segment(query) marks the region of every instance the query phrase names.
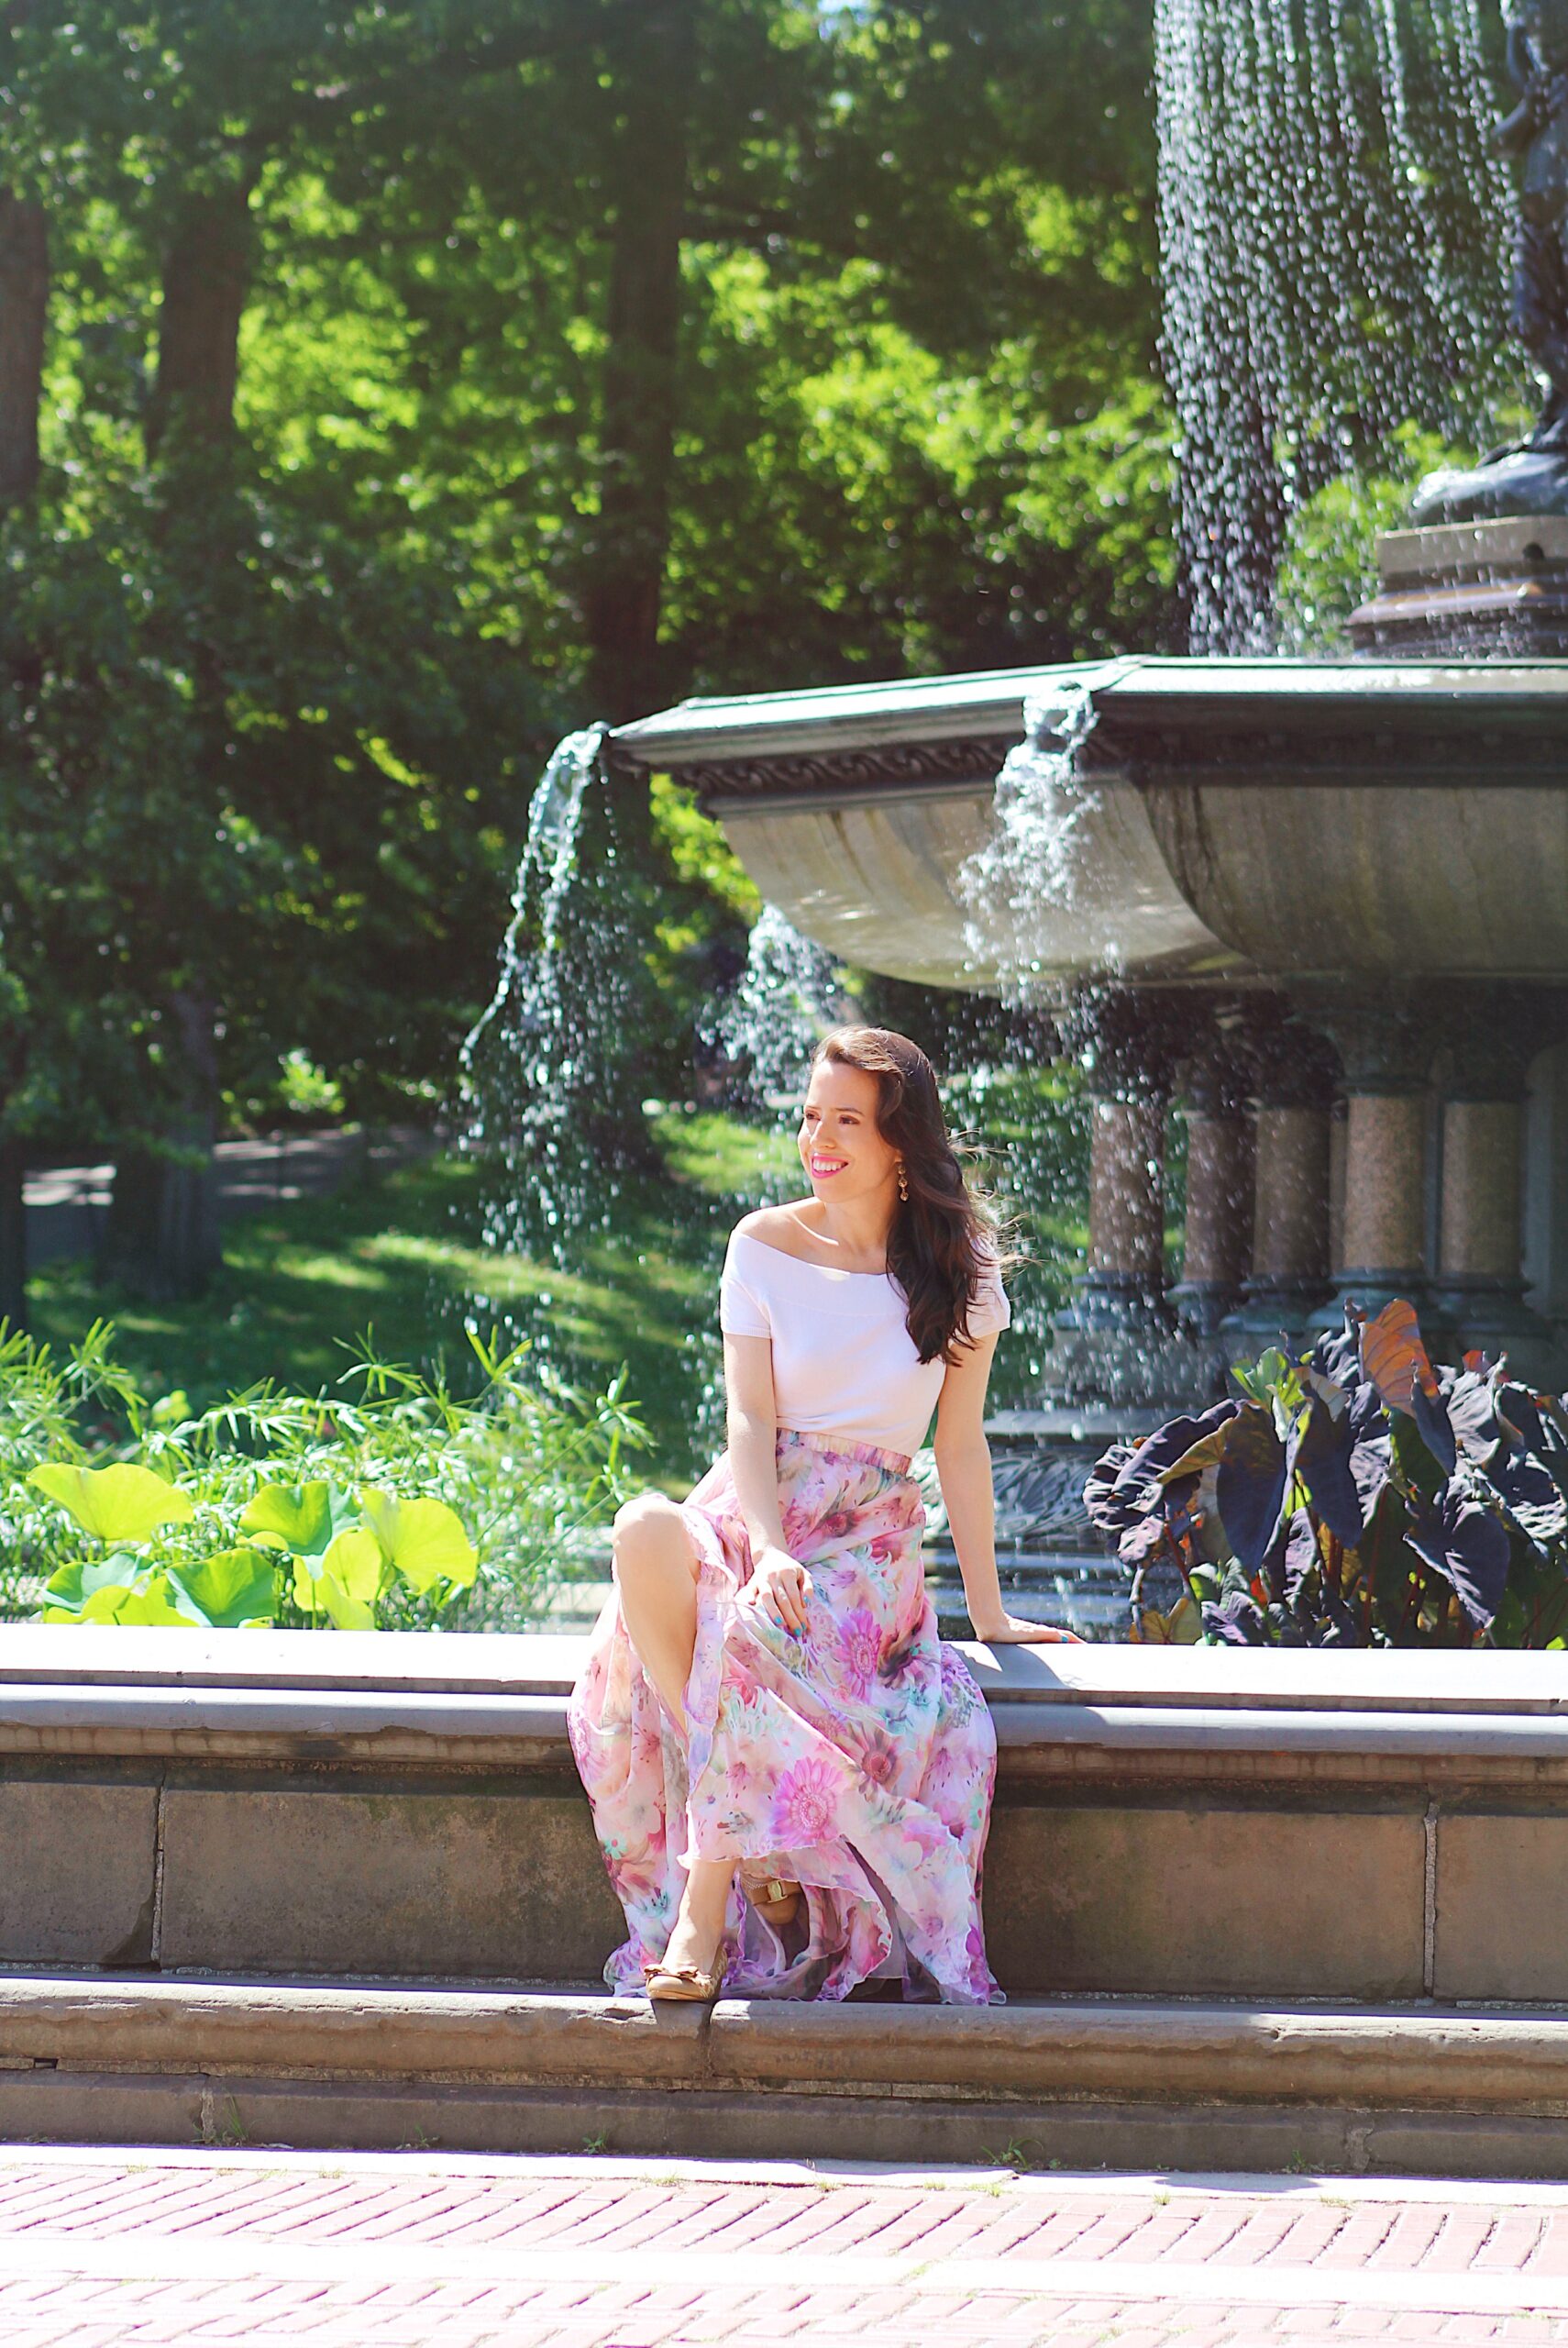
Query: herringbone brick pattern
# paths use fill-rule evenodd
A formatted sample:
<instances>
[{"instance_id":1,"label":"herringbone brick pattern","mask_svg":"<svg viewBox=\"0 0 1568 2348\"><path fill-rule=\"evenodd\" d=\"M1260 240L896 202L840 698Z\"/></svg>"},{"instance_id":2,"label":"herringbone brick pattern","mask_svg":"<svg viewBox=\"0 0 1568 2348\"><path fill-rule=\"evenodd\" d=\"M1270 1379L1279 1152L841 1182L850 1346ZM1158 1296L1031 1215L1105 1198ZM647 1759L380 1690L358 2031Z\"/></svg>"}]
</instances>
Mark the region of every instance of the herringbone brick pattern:
<instances>
[{"instance_id":1,"label":"herringbone brick pattern","mask_svg":"<svg viewBox=\"0 0 1568 2348\"><path fill-rule=\"evenodd\" d=\"M1568 2187L1289 2180L1140 2178L680 2164L246 2152L136 2153L0 2147L0 2341L6 2348L1308 2348L1308 2343L1430 2343L1430 2348L1568 2347Z\"/></svg>"}]
</instances>

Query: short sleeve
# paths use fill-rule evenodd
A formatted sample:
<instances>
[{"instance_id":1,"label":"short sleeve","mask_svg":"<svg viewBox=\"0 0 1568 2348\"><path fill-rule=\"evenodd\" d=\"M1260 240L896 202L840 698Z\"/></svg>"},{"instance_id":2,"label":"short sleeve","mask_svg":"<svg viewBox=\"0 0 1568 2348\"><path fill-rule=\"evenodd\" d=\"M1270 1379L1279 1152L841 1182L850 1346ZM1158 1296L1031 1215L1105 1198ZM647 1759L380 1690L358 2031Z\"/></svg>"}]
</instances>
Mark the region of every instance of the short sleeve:
<instances>
[{"instance_id":1,"label":"short sleeve","mask_svg":"<svg viewBox=\"0 0 1568 2348\"><path fill-rule=\"evenodd\" d=\"M721 1280L720 1301L720 1329L729 1335L767 1337L773 1333L763 1295L744 1273L736 1246L737 1234L731 1234Z\"/></svg>"},{"instance_id":2,"label":"short sleeve","mask_svg":"<svg viewBox=\"0 0 1568 2348\"><path fill-rule=\"evenodd\" d=\"M983 1262L974 1297L967 1312L967 1328L970 1337L977 1339L993 1335L1008 1327L1011 1320L1010 1305L995 1265Z\"/></svg>"}]
</instances>

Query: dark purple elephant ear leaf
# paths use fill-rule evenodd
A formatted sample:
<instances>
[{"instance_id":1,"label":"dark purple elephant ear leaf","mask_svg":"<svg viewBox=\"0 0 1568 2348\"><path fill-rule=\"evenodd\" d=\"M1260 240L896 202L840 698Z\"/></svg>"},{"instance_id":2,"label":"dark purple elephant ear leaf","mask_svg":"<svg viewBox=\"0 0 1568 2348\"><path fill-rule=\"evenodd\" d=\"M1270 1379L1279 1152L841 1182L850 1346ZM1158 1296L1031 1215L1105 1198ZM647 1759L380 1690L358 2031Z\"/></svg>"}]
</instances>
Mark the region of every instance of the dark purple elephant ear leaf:
<instances>
[{"instance_id":1,"label":"dark purple elephant ear leaf","mask_svg":"<svg viewBox=\"0 0 1568 2348\"><path fill-rule=\"evenodd\" d=\"M1296 1511L1278 1529L1260 1571L1271 1601L1276 1605L1296 1606L1305 1580L1320 1564L1316 1530L1309 1515L1305 1509Z\"/></svg>"},{"instance_id":2,"label":"dark purple elephant ear leaf","mask_svg":"<svg viewBox=\"0 0 1568 2348\"><path fill-rule=\"evenodd\" d=\"M1364 1524L1363 1503L1352 1466L1356 1437L1348 1411L1336 1419L1330 1405L1315 1393L1291 1439L1289 1469L1299 1478L1319 1517L1346 1547L1354 1547L1361 1539Z\"/></svg>"},{"instance_id":3,"label":"dark purple elephant ear leaf","mask_svg":"<svg viewBox=\"0 0 1568 2348\"><path fill-rule=\"evenodd\" d=\"M1249 1575L1256 1574L1271 1545L1278 1524L1286 1483L1286 1456L1268 1412L1259 1405L1248 1404L1224 1428L1224 1451L1218 1468L1216 1503L1231 1548Z\"/></svg>"},{"instance_id":4,"label":"dark purple elephant ear leaf","mask_svg":"<svg viewBox=\"0 0 1568 2348\"><path fill-rule=\"evenodd\" d=\"M1205 1633L1225 1644L1250 1645L1268 1644L1266 1617L1255 1600L1247 1592L1233 1589L1218 1600L1206 1601L1200 1610Z\"/></svg>"},{"instance_id":5,"label":"dark purple elephant ear leaf","mask_svg":"<svg viewBox=\"0 0 1568 2348\"><path fill-rule=\"evenodd\" d=\"M1234 1415L1237 1405L1227 1401L1198 1415L1182 1414L1167 1422L1134 1445L1114 1444L1097 1463L1085 1486L1085 1507L1092 1521L1104 1532L1119 1535L1159 1502L1161 1480L1188 1472L1182 1465L1183 1456L1200 1444L1212 1430Z\"/></svg>"},{"instance_id":6,"label":"dark purple elephant ear leaf","mask_svg":"<svg viewBox=\"0 0 1568 2348\"><path fill-rule=\"evenodd\" d=\"M1413 1390L1411 1412L1422 1440L1445 1474L1452 1475L1456 1466L1458 1455L1456 1434L1446 1405L1440 1392L1430 1393L1419 1381Z\"/></svg>"},{"instance_id":7,"label":"dark purple elephant ear leaf","mask_svg":"<svg viewBox=\"0 0 1568 2348\"><path fill-rule=\"evenodd\" d=\"M1310 1366L1314 1371L1342 1386L1353 1384L1359 1374L1361 1326L1360 1316L1347 1307L1342 1328L1320 1335L1312 1349Z\"/></svg>"},{"instance_id":8,"label":"dark purple elephant ear leaf","mask_svg":"<svg viewBox=\"0 0 1568 2348\"><path fill-rule=\"evenodd\" d=\"M1412 1502L1406 1537L1410 1546L1453 1589L1467 1618L1479 1629L1491 1623L1505 1592L1510 1563L1510 1544L1507 1528L1483 1501L1456 1481L1448 1483L1432 1501L1419 1494Z\"/></svg>"},{"instance_id":9,"label":"dark purple elephant ear leaf","mask_svg":"<svg viewBox=\"0 0 1568 2348\"><path fill-rule=\"evenodd\" d=\"M1209 1469L1218 1467L1224 1455L1225 1426L1211 1431L1187 1448L1171 1467L1161 1472L1160 1482L1167 1487L1188 1476L1200 1476Z\"/></svg>"},{"instance_id":10,"label":"dark purple elephant ear leaf","mask_svg":"<svg viewBox=\"0 0 1568 2348\"><path fill-rule=\"evenodd\" d=\"M1122 1533L1118 1543L1118 1556L1121 1563L1131 1568L1141 1567L1155 1556L1167 1545L1170 1535L1163 1514L1157 1511L1138 1519Z\"/></svg>"},{"instance_id":11,"label":"dark purple elephant ear leaf","mask_svg":"<svg viewBox=\"0 0 1568 2348\"><path fill-rule=\"evenodd\" d=\"M1456 1376L1444 1375L1443 1399L1451 1426L1461 1448L1469 1456L1484 1457L1491 1454L1503 1438L1503 1427L1497 1414L1496 1401L1491 1379L1467 1368Z\"/></svg>"},{"instance_id":12,"label":"dark purple elephant ear leaf","mask_svg":"<svg viewBox=\"0 0 1568 2348\"><path fill-rule=\"evenodd\" d=\"M1514 1446L1542 1456L1549 1448L1549 1437L1536 1397L1529 1390L1509 1380L1501 1384L1496 1391L1496 1405L1500 1426Z\"/></svg>"},{"instance_id":13,"label":"dark purple elephant ear leaf","mask_svg":"<svg viewBox=\"0 0 1568 2348\"><path fill-rule=\"evenodd\" d=\"M1388 1437L1384 1435L1356 1440L1350 1456L1350 1470L1356 1486L1363 1520L1363 1537L1392 1474L1392 1445Z\"/></svg>"},{"instance_id":14,"label":"dark purple elephant ear leaf","mask_svg":"<svg viewBox=\"0 0 1568 2348\"><path fill-rule=\"evenodd\" d=\"M1106 1533L1119 1533L1125 1529L1136 1512L1132 1493L1121 1490L1121 1478L1135 1456L1135 1446L1121 1443L1112 1445L1097 1462L1087 1481L1084 1493L1085 1507L1092 1522Z\"/></svg>"},{"instance_id":15,"label":"dark purple elephant ear leaf","mask_svg":"<svg viewBox=\"0 0 1568 2348\"><path fill-rule=\"evenodd\" d=\"M1544 1554L1568 1533L1568 1501L1545 1464L1506 1449L1488 1470L1488 1479L1511 1517L1532 1545Z\"/></svg>"}]
</instances>

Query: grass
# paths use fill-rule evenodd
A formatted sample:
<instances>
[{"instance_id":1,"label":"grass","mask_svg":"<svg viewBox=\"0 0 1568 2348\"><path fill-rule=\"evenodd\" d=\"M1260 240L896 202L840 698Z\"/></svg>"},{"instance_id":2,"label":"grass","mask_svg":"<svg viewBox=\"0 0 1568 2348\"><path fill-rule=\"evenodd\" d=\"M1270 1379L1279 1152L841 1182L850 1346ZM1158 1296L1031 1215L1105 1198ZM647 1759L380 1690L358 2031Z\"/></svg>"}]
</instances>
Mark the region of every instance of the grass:
<instances>
[{"instance_id":1,"label":"grass","mask_svg":"<svg viewBox=\"0 0 1568 2348\"><path fill-rule=\"evenodd\" d=\"M204 1298L189 1304L149 1304L97 1282L88 1262L50 1264L31 1287L34 1331L57 1345L77 1338L100 1316L116 1323L117 1355L154 1397L182 1388L197 1408L268 1378L307 1391L331 1385L346 1368L350 1342L370 1328L381 1355L428 1368L444 1363L458 1384L468 1379L467 1313L483 1322L542 1307L551 1337L576 1364L579 1379L606 1381L624 1361L651 1437L647 1475L671 1490L686 1488L705 1465L719 1432L712 1390L718 1368L716 1272L725 1234L736 1216L778 1189L795 1163L792 1141L716 1113L668 1113L653 1121L660 1161L650 1173L623 1180L612 1231L585 1246L580 1265L568 1274L520 1257L497 1257L480 1246L480 1180L474 1165L447 1155L351 1184L331 1198L281 1202L226 1227L224 1268ZM1054 1294L1082 1240L1080 1172L1070 1156L1051 1167L1034 1221L1041 1262L1021 1276ZM995 1391L1002 1401L1027 1391L1039 1337L1021 1319L999 1349Z\"/></svg>"},{"instance_id":2,"label":"grass","mask_svg":"<svg viewBox=\"0 0 1568 2348\"><path fill-rule=\"evenodd\" d=\"M370 1327L382 1354L426 1368L444 1362L457 1381L466 1379L469 1354L462 1324L476 1295L487 1300L483 1319L544 1297L554 1330L591 1376L608 1379L624 1361L653 1439L648 1469L655 1480L679 1485L698 1471L696 1407L713 1358L704 1340L716 1314L713 1253L730 1222L788 1159L788 1147L730 1119L701 1114L659 1122L663 1169L624 1184L613 1233L588 1248L580 1270L569 1276L520 1257L495 1257L479 1246L480 1179L473 1165L440 1156L319 1198L281 1202L226 1227L224 1268L203 1299L187 1304L149 1304L98 1281L87 1261L50 1264L30 1289L35 1334L59 1345L79 1337L98 1316L116 1323L117 1356L154 1397L182 1388L197 1408L267 1377L309 1391L331 1384L346 1367L350 1340Z\"/></svg>"}]
</instances>

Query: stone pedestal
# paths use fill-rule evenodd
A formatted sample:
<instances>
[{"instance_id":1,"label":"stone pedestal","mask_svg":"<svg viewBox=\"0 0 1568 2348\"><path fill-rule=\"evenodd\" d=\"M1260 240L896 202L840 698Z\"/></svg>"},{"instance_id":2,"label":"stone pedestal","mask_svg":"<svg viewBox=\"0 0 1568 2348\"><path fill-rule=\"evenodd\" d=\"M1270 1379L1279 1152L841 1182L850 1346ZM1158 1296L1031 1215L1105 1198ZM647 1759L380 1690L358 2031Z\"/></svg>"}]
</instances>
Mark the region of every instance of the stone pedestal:
<instances>
[{"instance_id":1,"label":"stone pedestal","mask_svg":"<svg viewBox=\"0 0 1568 2348\"><path fill-rule=\"evenodd\" d=\"M1345 1103L1343 1224L1330 1302L1312 1317L1312 1327L1338 1326L1347 1303L1371 1315L1397 1296L1415 1304L1429 1349L1435 1354L1451 1346L1453 1334L1431 1288L1426 1263L1426 1180L1429 1076L1434 1044L1430 1005L1419 1009L1390 990L1363 996L1342 987L1302 990L1302 1013L1331 1037L1341 1057Z\"/></svg>"},{"instance_id":2,"label":"stone pedestal","mask_svg":"<svg viewBox=\"0 0 1568 2348\"><path fill-rule=\"evenodd\" d=\"M1102 1317L1102 1301L1117 1318L1126 1304L1154 1312L1164 1321L1164 1166L1165 1101L1164 1095L1133 1100L1095 1099L1092 1110L1088 1268L1082 1298L1082 1312L1091 1320Z\"/></svg>"},{"instance_id":3,"label":"stone pedestal","mask_svg":"<svg viewBox=\"0 0 1568 2348\"><path fill-rule=\"evenodd\" d=\"M1380 658L1537 658L1568 653L1568 515L1524 512L1489 518L1483 499L1473 517L1383 534L1378 540L1380 593L1351 615L1350 631L1357 650ZM1516 495L1524 482L1518 471L1507 482ZM1479 482L1479 473L1454 477L1456 482ZM1562 459L1553 460L1558 480L1562 478Z\"/></svg>"},{"instance_id":4,"label":"stone pedestal","mask_svg":"<svg viewBox=\"0 0 1568 2348\"><path fill-rule=\"evenodd\" d=\"M1327 1293L1330 1203L1330 1112L1335 1077L1333 1059L1319 1036L1286 1019L1264 1026L1253 1037L1252 1058L1256 1095L1253 1209L1251 1241L1252 1268L1240 1303L1224 1325L1233 1358L1281 1343L1297 1347L1304 1340L1308 1317Z\"/></svg>"},{"instance_id":5,"label":"stone pedestal","mask_svg":"<svg viewBox=\"0 0 1568 2348\"><path fill-rule=\"evenodd\" d=\"M1443 1106L1440 1301L1463 1348L1508 1356L1511 1366L1527 1379L1559 1385L1567 1368L1551 1326L1525 1304L1522 1268L1522 1132L1528 1062L1551 1037L1551 996L1504 987L1480 986L1465 990L1452 1022L1452 1071Z\"/></svg>"},{"instance_id":6,"label":"stone pedestal","mask_svg":"<svg viewBox=\"0 0 1568 2348\"><path fill-rule=\"evenodd\" d=\"M1187 1130L1187 1204L1183 1278L1170 1294L1181 1328L1198 1341L1211 1341L1238 1301L1252 1263L1254 1142L1244 1073L1222 1047L1194 1062L1188 1069L1186 1116Z\"/></svg>"},{"instance_id":7,"label":"stone pedestal","mask_svg":"<svg viewBox=\"0 0 1568 2348\"><path fill-rule=\"evenodd\" d=\"M1164 1165L1165 1124L1174 1065L1175 1013L1157 991L1099 991L1076 1007L1066 1032L1083 1053L1092 1103L1089 1235L1087 1268L1055 1323L1043 1372L1046 1401L1055 1406L1088 1403L1154 1416L1190 1374L1190 1362L1176 1368L1169 1358L1176 1317L1165 1297Z\"/></svg>"}]
</instances>

